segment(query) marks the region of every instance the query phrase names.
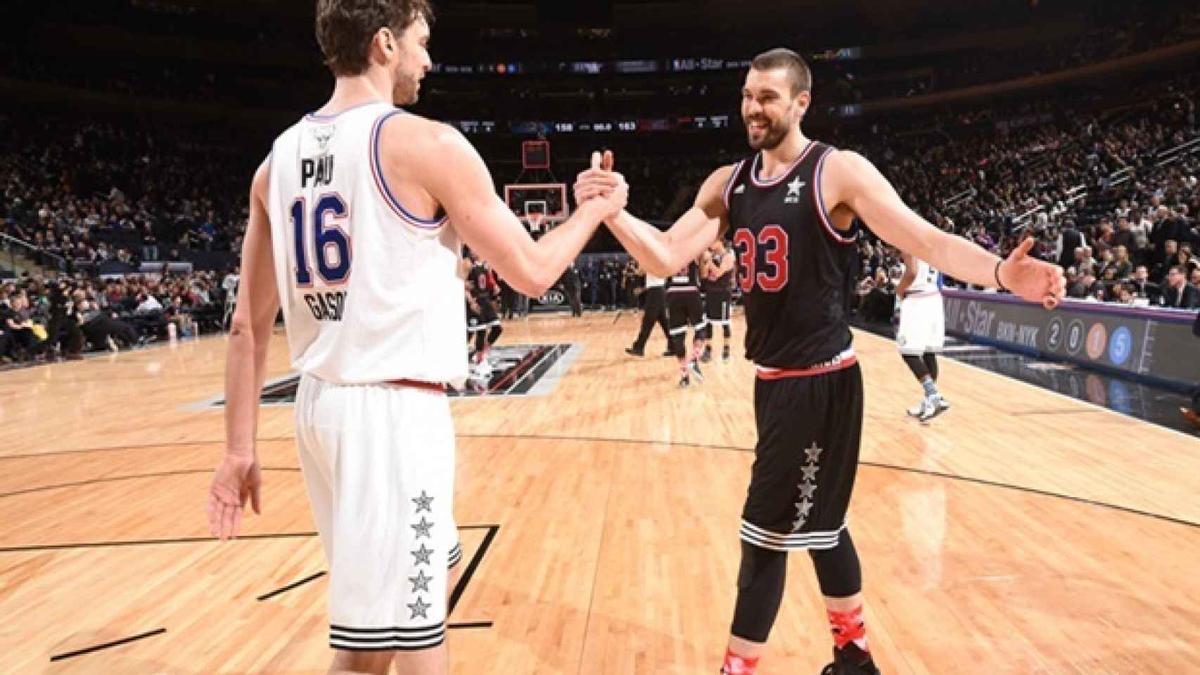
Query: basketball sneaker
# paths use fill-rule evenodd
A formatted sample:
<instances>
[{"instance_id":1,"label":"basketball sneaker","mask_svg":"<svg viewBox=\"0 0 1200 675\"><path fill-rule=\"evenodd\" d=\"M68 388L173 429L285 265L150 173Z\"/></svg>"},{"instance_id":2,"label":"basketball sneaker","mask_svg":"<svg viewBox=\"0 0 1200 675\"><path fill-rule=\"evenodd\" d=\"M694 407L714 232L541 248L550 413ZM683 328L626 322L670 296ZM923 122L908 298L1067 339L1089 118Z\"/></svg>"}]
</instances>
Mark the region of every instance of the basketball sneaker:
<instances>
[{"instance_id":1,"label":"basketball sneaker","mask_svg":"<svg viewBox=\"0 0 1200 675\"><path fill-rule=\"evenodd\" d=\"M485 358L474 366L473 371L473 375L477 378L486 380L486 379L490 378L493 372L493 368L489 361Z\"/></svg>"},{"instance_id":2,"label":"basketball sneaker","mask_svg":"<svg viewBox=\"0 0 1200 675\"><path fill-rule=\"evenodd\" d=\"M1200 413L1189 407L1180 406L1180 411L1183 417L1196 428L1200 430Z\"/></svg>"},{"instance_id":3,"label":"basketball sneaker","mask_svg":"<svg viewBox=\"0 0 1200 675\"><path fill-rule=\"evenodd\" d=\"M675 355L673 351L669 349L668 349L662 353L663 358L664 357L671 357L675 356Z\"/></svg>"},{"instance_id":4,"label":"basketball sneaker","mask_svg":"<svg viewBox=\"0 0 1200 675\"><path fill-rule=\"evenodd\" d=\"M693 360L690 364L690 369L692 374L696 377L697 381L702 383L704 380L704 376L700 369L698 361Z\"/></svg>"},{"instance_id":5,"label":"basketball sneaker","mask_svg":"<svg viewBox=\"0 0 1200 675\"><path fill-rule=\"evenodd\" d=\"M834 650L834 661L823 668L820 675L881 675L880 671L870 659L864 664L855 663L835 647Z\"/></svg>"},{"instance_id":6,"label":"basketball sneaker","mask_svg":"<svg viewBox=\"0 0 1200 675\"><path fill-rule=\"evenodd\" d=\"M722 361L726 362L730 361L731 357L730 351L730 347L728 345L724 345L722 353Z\"/></svg>"},{"instance_id":7,"label":"basketball sneaker","mask_svg":"<svg viewBox=\"0 0 1200 675\"><path fill-rule=\"evenodd\" d=\"M685 374L681 378L678 384L679 388L689 388L690 384L689 376Z\"/></svg>"},{"instance_id":8,"label":"basketball sneaker","mask_svg":"<svg viewBox=\"0 0 1200 675\"><path fill-rule=\"evenodd\" d=\"M644 357L644 350L635 348L631 346L625 349L625 353L632 356L639 357Z\"/></svg>"},{"instance_id":9,"label":"basketball sneaker","mask_svg":"<svg viewBox=\"0 0 1200 675\"><path fill-rule=\"evenodd\" d=\"M948 402L940 396L927 398L923 404L924 408L918 418L921 422L926 423L948 410L950 406Z\"/></svg>"},{"instance_id":10,"label":"basketball sneaker","mask_svg":"<svg viewBox=\"0 0 1200 675\"><path fill-rule=\"evenodd\" d=\"M711 346L706 345L704 350L700 359L704 363L709 363L712 358L712 350Z\"/></svg>"}]
</instances>

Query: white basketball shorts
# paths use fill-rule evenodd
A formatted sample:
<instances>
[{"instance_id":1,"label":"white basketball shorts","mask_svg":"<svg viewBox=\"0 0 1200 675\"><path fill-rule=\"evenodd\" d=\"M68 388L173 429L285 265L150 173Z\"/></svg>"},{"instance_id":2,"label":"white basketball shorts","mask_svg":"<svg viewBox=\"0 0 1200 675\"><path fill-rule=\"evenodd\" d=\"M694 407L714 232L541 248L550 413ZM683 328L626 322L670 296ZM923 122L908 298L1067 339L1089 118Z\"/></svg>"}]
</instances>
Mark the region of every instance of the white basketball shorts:
<instances>
[{"instance_id":1,"label":"white basketball shorts","mask_svg":"<svg viewBox=\"0 0 1200 675\"><path fill-rule=\"evenodd\" d=\"M920 355L927 352L940 351L944 346L945 339L943 298L939 292L930 292L908 296L901 301L899 325L896 338L900 353L904 355Z\"/></svg>"},{"instance_id":2,"label":"white basketball shorts","mask_svg":"<svg viewBox=\"0 0 1200 675\"><path fill-rule=\"evenodd\" d=\"M336 649L363 651L425 649L443 644L446 627L447 571L461 559L453 507L455 440L448 399L440 392L396 385L334 385L305 374L300 381L295 408L299 454L312 510L329 565L330 645Z\"/></svg>"}]
</instances>

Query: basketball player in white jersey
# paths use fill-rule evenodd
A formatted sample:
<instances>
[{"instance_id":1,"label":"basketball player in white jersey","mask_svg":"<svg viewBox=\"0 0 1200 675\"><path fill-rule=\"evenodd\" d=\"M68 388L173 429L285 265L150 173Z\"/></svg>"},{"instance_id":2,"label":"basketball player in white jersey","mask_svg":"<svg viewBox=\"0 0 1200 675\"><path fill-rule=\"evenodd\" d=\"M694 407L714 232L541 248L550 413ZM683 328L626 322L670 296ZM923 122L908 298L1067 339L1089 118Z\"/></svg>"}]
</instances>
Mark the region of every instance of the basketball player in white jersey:
<instances>
[{"instance_id":1,"label":"basketball player in white jersey","mask_svg":"<svg viewBox=\"0 0 1200 675\"><path fill-rule=\"evenodd\" d=\"M945 345L944 312L939 272L926 262L908 253L903 253L904 272L895 292L900 302L900 317L896 340L901 356L922 386L925 393L921 403L907 411L908 415L927 422L950 408L949 404L937 390L938 368L936 354Z\"/></svg>"},{"instance_id":2,"label":"basketball player in white jersey","mask_svg":"<svg viewBox=\"0 0 1200 675\"><path fill-rule=\"evenodd\" d=\"M302 374L296 404L297 442L308 494L329 565L330 645L336 650L330 673L386 673L394 661L400 673L448 673L445 637L450 569L461 558L453 512L454 432L444 388L466 378L465 318L462 309L463 280L457 272L463 242L485 259L518 291L540 297L577 255L603 218L614 216L624 204L628 187L615 175L602 196L579 205L573 217L535 243L495 192L487 167L463 137L449 127L404 113L393 106L413 103L430 62L428 51L430 8L426 0L318 0L316 25L318 41L337 82L330 101L283 133L253 179L239 299L230 336L226 380L227 452L214 477L206 509L212 533L222 539L237 537L247 500L259 512L261 472L255 449L257 407L276 310L282 305L292 366Z\"/></svg>"}]
</instances>

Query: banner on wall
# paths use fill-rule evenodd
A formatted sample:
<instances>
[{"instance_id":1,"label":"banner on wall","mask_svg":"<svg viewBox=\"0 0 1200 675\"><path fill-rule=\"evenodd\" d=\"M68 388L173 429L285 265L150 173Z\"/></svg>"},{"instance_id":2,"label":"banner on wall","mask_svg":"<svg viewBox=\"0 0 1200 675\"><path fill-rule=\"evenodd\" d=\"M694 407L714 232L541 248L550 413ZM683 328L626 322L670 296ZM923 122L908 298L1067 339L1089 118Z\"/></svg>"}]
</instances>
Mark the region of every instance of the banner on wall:
<instances>
[{"instance_id":1,"label":"banner on wall","mask_svg":"<svg viewBox=\"0 0 1200 675\"><path fill-rule=\"evenodd\" d=\"M943 291L947 333L967 340L1107 370L1112 370L1182 388L1200 386L1200 338L1192 333L1197 312L1120 306L1069 300L1052 312L1009 295L947 289Z\"/></svg>"}]
</instances>

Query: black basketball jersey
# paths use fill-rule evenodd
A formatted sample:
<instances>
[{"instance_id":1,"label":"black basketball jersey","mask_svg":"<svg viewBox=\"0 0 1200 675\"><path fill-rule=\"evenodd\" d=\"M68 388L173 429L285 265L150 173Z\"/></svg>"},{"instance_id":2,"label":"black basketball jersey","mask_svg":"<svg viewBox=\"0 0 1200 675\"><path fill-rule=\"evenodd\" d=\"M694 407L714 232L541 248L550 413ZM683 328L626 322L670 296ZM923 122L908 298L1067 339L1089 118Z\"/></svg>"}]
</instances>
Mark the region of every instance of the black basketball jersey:
<instances>
[{"instance_id":1,"label":"black basketball jersey","mask_svg":"<svg viewBox=\"0 0 1200 675\"><path fill-rule=\"evenodd\" d=\"M720 291L730 291L732 288L732 279L736 267L729 271L720 275L716 280L709 279L706 275L700 282L701 289L707 292ZM728 250L720 254L714 254L712 258L712 263L714 267L719 267L725 258L735 254Z\"/></svg>"},{"instance_id":2,"label":"black basketball jersey","mask_svg":"<svg viewBox=\"0 0 1200 675\"><path fill-rule=\"evenodd\" d=\"M857 226L847 233L835 230L820 196L821 169L826 158L835 148L813 140L793 165L774 181L760 180L761 154L750 157L737 164L725 194L747 321L746 357L761 366L777 368L802 368L828 361L849 348L853 339L848 324L848 304L853 295L857 257Z\"/></svg>"},{"instance_id":3,"label":"black basketball jersey","mask_svg":"<svg viewBox=\"0 0 1200 675\"><path fill-rule=\"evenodd\" d=\"M490 298L492 294L491 280L489 270L483 265L473 265L468 274L468 280L470 289L473 296L477 299L486 298Z\"/></svg>"},{"instance_id":4,"label":"black basketball jersey","mask_svg":"<svg viewBox=\"0 0 1200 675\"><path fill-rule=\"evenodd\" d=\"M699 292L699 267L697 263L693 261L684 268L667 278L666 282L667 292Z\"/></svg>"}]
</instances>

